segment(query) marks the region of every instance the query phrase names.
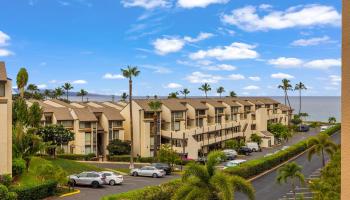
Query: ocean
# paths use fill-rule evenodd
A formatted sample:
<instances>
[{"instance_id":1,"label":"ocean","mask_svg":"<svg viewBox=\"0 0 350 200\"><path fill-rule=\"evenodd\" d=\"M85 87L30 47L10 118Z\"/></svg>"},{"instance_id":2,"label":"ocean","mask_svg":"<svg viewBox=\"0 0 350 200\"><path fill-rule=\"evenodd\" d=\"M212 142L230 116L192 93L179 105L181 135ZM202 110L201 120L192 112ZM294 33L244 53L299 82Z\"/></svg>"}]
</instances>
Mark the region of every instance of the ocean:
<instances>
[{"instance_id":1,"label":"ocean","mask_svg":"<svg viewBox=\"0 0 350 200\"><path fill-rule=\"evenodd\" d=\"M341 120L341 96L302 96L302 108L301 112L306 112L310 116L306 119L309 121L327 121L330 116L335 116L338 122ZM108 95L88 95L87 98L91 101L111 101L113 96ZM297 113L299 109L299 98L300 97L296 96L289 97L292 108L294 109L294 113ZM270 97L284 104L284 96L272 96ZM72 96L70 100L76 101L80 101L81 99L80 97L76 97ZM116 102L119 98L117 95L115 99ZM138 98L146 98L144 97L135 97Z\"/></svg>"}]
</instances>

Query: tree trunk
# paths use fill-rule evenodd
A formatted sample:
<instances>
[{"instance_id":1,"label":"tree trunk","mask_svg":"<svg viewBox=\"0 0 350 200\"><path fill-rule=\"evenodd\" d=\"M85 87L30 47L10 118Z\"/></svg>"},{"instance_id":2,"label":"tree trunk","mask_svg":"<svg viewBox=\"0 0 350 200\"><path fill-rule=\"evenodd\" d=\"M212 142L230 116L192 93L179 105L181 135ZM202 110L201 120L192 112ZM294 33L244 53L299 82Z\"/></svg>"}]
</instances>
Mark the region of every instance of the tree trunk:
<instances>
[{"instance_id":1,"label":"tree trunk","mask_svg":"<svg viewBox=\"0 0 350 200\"><path fill-rule=\"evenodd\" d=\"M66 90L67 102L68 100L68 90Z\"/></svg>"},{"instance_id":2,"label":"tree trunk","mask_svg":"<svg viewBox=\"0 0 350 200\"><path fill-rule=\"evenodd\" d=\"M284 95L285 105L287 105L287 93L285 89L284 91Z\"/></svg>"},{"instance_id":3,"label":"tree trunk","mask_svg":"<svg viewBox=\"0 0 350 200\"><path fill-rule=\"evenodd\" d=\"M207 99L207 92L205 90L205 95Z\"/></svg>"},{"instance_id":4,"label":"tree trunk","mask_svg":"<svg viewBox=\"0 0 350 200\"><path fill-rule=\"evenodd\" d=\"M290 103L289 98L286 90L286 95L289 107L291 108L291 107Z\"/></svg>"},{"instance_id":5,"label":"tree trunk","mask_svg":"<svg viewBox=\"0 0 350 200\"><path fill-rule=\"evenodd\" d=\"M130 114L130 129L131 143L130 160L130 164L129 168L131 169L134 168L134 162L133 157L134 153L133 142L134 140L133 135L134 137L133 130L133 122L132 105L132 80L130 76L129 81L129 100L130 110L129 108Z\"/></svg>"},{"instance_id":6,"label":"tree trunk","mask_svg":"<svg viewBox=\"0 0 350 200\"><path fill-rule=\"evenodd\" d=\"M299 116L301 112L301 88L299 91Z\"/></svg>"}]
</instances>

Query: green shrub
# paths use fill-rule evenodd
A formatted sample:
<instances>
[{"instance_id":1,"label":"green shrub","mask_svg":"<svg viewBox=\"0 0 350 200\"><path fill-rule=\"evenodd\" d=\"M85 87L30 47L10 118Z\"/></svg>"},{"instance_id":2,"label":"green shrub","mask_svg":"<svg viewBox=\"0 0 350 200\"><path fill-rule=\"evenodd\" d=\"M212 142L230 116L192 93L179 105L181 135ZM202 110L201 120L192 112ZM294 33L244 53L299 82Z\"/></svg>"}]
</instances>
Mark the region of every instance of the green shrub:
<instances>
[{"instance_id":1,"label":"green shrub","mask_svg":"<svg viewBox=\"0 0 350 200\"><path fill-rule=\"evenodd\" d=\"M22 175L22 174L26 168L26 165L24 160L20 158L16 158L12 160L12 175L14 176L18 176Z\"/></svg>"},{"instance_id":2,"label":"green shrub","mask_svg":"<svg viewBox=\"0 0 350 200\"><path fill-rule=\"evenodd\" d=\"M43 199L50 196L54 195L56 191L57 187L57 182L55 181L49 181L39 185L25 186L19 186L11 188L11 191L17 193L17 198L20 200L34 200Z\"/></svg>"},{"instance_id":3,"label":"green shrub","mask_svg":"<svg viewBox=\"0 0 350 200\"><path fill-rule=\"evenodd\" d=\"M0 199L3 200L16 200L17 198L17 194L13 192L9 192L8 188L4 185L0 184Z\"/></svg>"},{"instance_id":4,"label":"green shrub","mask_svg":"<svg viewBox=\"0 0 350 200\"><path fill-rule=\"evenodd\" d=\"M109 155L108 158L109 161L122 162L129 162L130 160L130 155L112 155L114 156ZM154 161L154 158L152 157L140 157L139 158L135 158L133 159L137 162L147 163L150 163Z\"/></svg>"},{"instance_id":5,"label":"green shrub","mask_svg":"<svg viewBox=\"0 0 350 200\"><path fill-rule=\"evenodd\" d=\"M73 160L88 161L97 156L93 153L90 154L86 154L88 155L82 154L60 154L55 157L65 159L69 160Z\"/></svg>"},{"instance_id":6,"label":"green shrub","mask_svg":"<svg viewBox=\"0 0 350 200\"><path fill-rule=\"evenodd\" d=\"M11 175L7 174L3 174L5 175L0 175L0 184L5 185L3 186L9 187L11 185L12 179Z\"/></svg>"}]
</instances>

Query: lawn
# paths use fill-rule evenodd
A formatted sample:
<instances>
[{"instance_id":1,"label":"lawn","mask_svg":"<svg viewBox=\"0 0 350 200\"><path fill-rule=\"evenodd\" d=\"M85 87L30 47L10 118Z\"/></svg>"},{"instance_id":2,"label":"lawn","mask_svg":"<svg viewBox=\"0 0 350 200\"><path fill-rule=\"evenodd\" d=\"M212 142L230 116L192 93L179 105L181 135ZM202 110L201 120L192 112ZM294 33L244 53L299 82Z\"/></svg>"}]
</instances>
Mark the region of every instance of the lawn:
<instances>
[{"instance_id":1,"label":"lawn","mask_svg":"<svg viewBox=\"0 0 350 200\"><path fill-rule=\"evenodd\" d=\"M40 181L36 179L35 169L37 166L42 165L48 163L50 163L55 166L60 166L67 174L68 175L81 172L84 171L100 171L104 170L104 169L91 165L83 163L81 163L71 160L62 159L56 158L58 159L45 158L37 157L33 157L30 164L29 171L24 173L17 181L17 184L25 186L26 185L35 185L40 183Z\"/></svg>"}]
</instances>

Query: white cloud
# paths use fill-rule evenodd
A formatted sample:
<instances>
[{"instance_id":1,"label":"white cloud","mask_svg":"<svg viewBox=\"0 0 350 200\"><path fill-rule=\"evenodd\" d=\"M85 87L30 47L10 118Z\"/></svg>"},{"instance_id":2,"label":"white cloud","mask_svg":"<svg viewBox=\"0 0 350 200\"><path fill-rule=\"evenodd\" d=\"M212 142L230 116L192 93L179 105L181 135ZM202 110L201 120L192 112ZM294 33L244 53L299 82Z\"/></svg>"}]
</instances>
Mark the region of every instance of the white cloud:
<instances>
[{"instance_id":1,"label":"white cloud","mask_svg":"<svg viewBox=\"0 0 350 200\"><path fill-rule=\"evenodd\" d=\"M242 75L240 74L239 74L232 74L228 76L228 79L233 80L242 80L246 78Z\"/></svg>"},{"instance_id":2,"label":"white cloud","mask_svg":"<svg viewBox=\"0 0 350 200\"><path fill-rule=\"evenodd\" d=\"M201 32L196 38L192 38L188 36L185 36L184 39L185 41L190 42L196 42L204 40L214 36L215 35L211 33Z\"/></svg>"},{"instance_id":3,"label":"white cloud","mask_svg":"<svg viewBox=\"0 0 350 200\"><path fill-rule=\"evenodd\" d=\"M57 80L50 80L49 83L53 84L57 83Z\"/></svg>"},{"instance_id":4,"label":"white cloud","mask_svg":"<svg viewBox=\"0 0 350 200\"><path fill-rule=\"evenodd\" d=\"M6 49L0 49L0 57L4 57L14 55L14 53Z\"/></svg>"},{"instance_id":5,"label":"white cloud","mask_svg":"<svg viewBox=\"0 0 350 200\"><path fill-rule=\"evenodd\" d=\"M307 39L302 39L296 40L291 43L291 45L296 46L313 46L325 43L329 43L330 42L330 38L328 36L324 36L322 37L318 37Z\"/></svg>"},{"instance_id":6,"label":"white cloud","mask_svg":"<svg viewBox=\"0 0 350 200\"><path fill-rule=\"evenodd\" d=\"M268 10L272 8L273 6L269 4L261 4L260 6L259 4L259 9L266 10Z\"/></svg>"},{"instance_id":7,"label":"white cloud","mask_svg":"<svg viewBox=\"0 0 350 200\"><path fill-rule=\"evenodd\" d=\"M71 83L73 84L87 84L87 81L85 80L76 80Z\"/></svg>"},{"instance_id":8,"label":"white cloud","mask_svg":"<svg viewBox=\"0 0 350 200\"><path fill-rule=\"evenodd\" d=\"M276 59L272 59L268 60L268 63L277 67L283 68L287 68L300 67L303 63L303 61L301 59L295 58L280 57Z\"/></svg>"},{"instance_id":9,"label":"white cloud","mask_svg":"<svg viewBox=\"0 0 350 200\"><path fill-rule=\"evenodd\" d=\"M341 81L341 77L337 75L331 75L329 76L329 80L331 84L332 85L339 85Z\"/></svg>"},{"instance_id":10,"label":"white cloud","mask_svg":"<svg viewBox=\"0 0 350 200\"><path fill-rule=\"evenodd\" d=\"M291 7L284 11L271 11L264 16L260 16L258 15L256 7L252 6L248 6L232 10L231 14L225 14L221 17L221 21L224 23L237 26L239 28L248 31L254 31L274 29L282 29L296 27L308 27L328 25L336 26L340 26L341 22L341 15L334 7L315 4L310 4L308 5Z\"/></svg>"},{"instance_id":11,"label":"white cloud","mask_svg":"<svg viewBox=\"0 0 350 200\"><path fill-rule=\"evenodd\" d=\"M320 59L318 60L313 60L306 63L305 62L305 67L313 69L328 69L332 67L337 67L341 66L341 59Z\"/></svg>"},{"instance_id":12,"label":"white cloud","mask_svg":"<svg viewBox=\"0 0 350 200\"><path fill-rule=\"evenodd\" d=\"M170 83L166 85L165 88L176 89L176 88L180 88L183 86L181 84L175 83Z\"/></svg>"},{"instance_id":13,"label":"white cloud","mask_svg":"<svg viewBox=\"0 0 350 200\"><path fill-rule=\"evenodd\" d=\"M196 52L189 55L190 58L195 60L200 59L216 58L218 60L228 60L247 59L251 59L256 58L260 55L254 50L253 50L256 46L243 43L241 43L235 42L228 46L218 46L214 48L207 50L201 50Z\"/></svg>"},{"instance_id":14,"label":"white cloud","mask_svg":"<svg viewBox=\"0 0 350 200\"><path fill-rule=\"evenodd\" d=\"M47 87L47 85L45 84L39 84L37 85L38 89L46 89Z\"/></svg>"},{"instance_id":15,"label":"white cloud","mask_svg":"<svg viewBox=\"0 0 350 200\"><path fill-rule=\"evenodd\" d=\"M249 76L251 77L247 77L251 80L255 81L259 81L262 79L258 76Z\"/></svg>"},{"instance_id":16,"label":"white cloud","mask_svg":"<svg viewBox=\"0 0 350 200\"><path fill-rule=\"evenodd\" d=\"M223 79L223 77L209 74L205 74L197 71L198 72L194 72L186 77L185 79L192 83L217 83L218 81Z\"/></svg>"},{"instance_id":17,"label":"white cloud","mask_svg":"<svg viewBox=\"0 0 350 200\"><path fill-rule=\"evenodd\" d=\"M200 67L203 69L215 71L232 71L238 69L235 66L227 64L217 64L219 65L214 65L204 66Z\"/></svg>"},{"instance_id":18,"label":"white cloud","mask_svg":"<svg viewBox=\"0 0 350 200\"><path fill-rule=\"evenodd\" d=\"M243 88L245 90L257 90L261 88L259 87L254 85L250 85Z\"/></svg>"},{"instance_id":19,"label":"white cloud","mask_svg":"<svg viewBox=\"0 0 350 200\"><path fill-rule=\"evenodd\" d=\"M177 5L180 7L189 9L197 7L204 8L211 4L224 4L228 2L230 0L178 0Z\"/></svg>"},{"instance_id":20,"label":"white cloud","mask_svg":"<svg viewBox=\"0 0 350 200\"><path fill-rule=\"evenodd\" d=\"M142 65L142 67L149 69L155 70L152 72L162 74L168 74L173 72L169 69L170 68L160 66L150 65Z\"/></svg>"},{"instance_id":21,"label":"white cloud","mask_svg":"<svg viewBox=\"0 0 350 200\"><path fill-rule=\"evenodd\" d=\"M169 7L170 5L170 3L166 0L122 0L121 3L124 7L141 7L148 10L161 7Z\"/></svg>"},{"instance_id":22,"label":"white cloud","mask_svg":"<svg viewBox=\"0 0 350 200\"><path fill-rule=\"evenodd\" d=\"M295 77L293 76L288 74L282 73L273 73L275 74L271 74L271 78L280 79L292 79Z\"/></svg>"},{"instance_id":23,"label":"white cloud","mask_svg":"<svg viewBox=\"0 0 350 200\"><path fill-rule=\"evenodd\" d=\"M103 79L124 79L124 76L120 74L116 74L106 73L103 77Z\"/></svg>"},{"instance_id":24,"label":"white cloud","mask_svg":"<svg viewBox=\"0 0 350 200\"><path fill-rule=\"evenodd\" d=\"M326 86L323 88L326 90L338 90L340 89L336 87Z\"/></svg>"},{"instance_id":25,"label":"white cloud","mask_svg":"<svg viewBox=\"0 0 350 200\"><path fill-rule=\"evenodd\" d=\"M1 31L0 32L0 46L6 46L9 44L7 42L10 40L10 36L9 36L5 33Z\"/></svg>"}]
</instances>

